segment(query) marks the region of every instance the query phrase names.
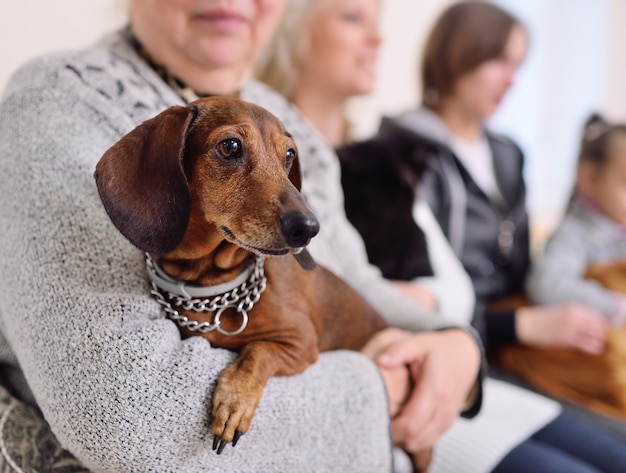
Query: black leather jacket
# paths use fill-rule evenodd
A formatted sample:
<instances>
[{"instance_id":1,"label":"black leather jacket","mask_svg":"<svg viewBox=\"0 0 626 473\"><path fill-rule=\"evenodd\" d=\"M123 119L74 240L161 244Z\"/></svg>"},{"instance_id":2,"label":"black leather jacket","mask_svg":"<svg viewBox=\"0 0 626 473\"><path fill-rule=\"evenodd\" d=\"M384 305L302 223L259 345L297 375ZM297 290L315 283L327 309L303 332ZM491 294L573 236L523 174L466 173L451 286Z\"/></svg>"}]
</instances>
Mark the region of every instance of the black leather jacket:
<instances>
[{"instance_id":1,"label":"black leather jacket","mask_svg":"<svg viewBox=\"0 0 626 473\"><path fill-rule=\"evenodd\" d=\"M417 191L426 199L442 229L472 280L477 298L477 312L483 313L488 302L524 292L524 282L529 265L529 222L525 203L526 190L523 178L523 154L517 145L508 138L486 131L487 139L493 153L496 178L506 203L504 207L495 205L481 190L453 152L446 144L407 128L390 119L384 119L377 137L348 146L338 151L342 164L342 176L348 217L362 234L373 263L381 266L386 277L400 279L410 279L430 272L423 236L411 217L412 204ZM513 341L513 314L509 314L505 337L507 342ZM474 323L484 335L486 314L482 314Z\"/></svg>"}]
</instances>

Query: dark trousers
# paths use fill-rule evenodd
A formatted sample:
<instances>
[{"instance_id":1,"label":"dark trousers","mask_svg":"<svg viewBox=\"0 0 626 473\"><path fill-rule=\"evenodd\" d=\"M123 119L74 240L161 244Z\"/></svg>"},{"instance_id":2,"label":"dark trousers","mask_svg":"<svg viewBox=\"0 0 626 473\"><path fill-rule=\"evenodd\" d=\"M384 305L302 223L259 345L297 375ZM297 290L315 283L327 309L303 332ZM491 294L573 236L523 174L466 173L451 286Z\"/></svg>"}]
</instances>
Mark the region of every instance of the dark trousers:
<instances>
[{"instance_id":1,"label":"dark trousers","mask_svg":"<svg viewBox=\"0 0 626 473\"><path fill-rule=\"evenodd\" d=\"M590 424L583 422L565 414L561 414L553 421L508 453L491 473L626 473L626 443L612 436L608 433Z\"/></svg>"}]
</instances>

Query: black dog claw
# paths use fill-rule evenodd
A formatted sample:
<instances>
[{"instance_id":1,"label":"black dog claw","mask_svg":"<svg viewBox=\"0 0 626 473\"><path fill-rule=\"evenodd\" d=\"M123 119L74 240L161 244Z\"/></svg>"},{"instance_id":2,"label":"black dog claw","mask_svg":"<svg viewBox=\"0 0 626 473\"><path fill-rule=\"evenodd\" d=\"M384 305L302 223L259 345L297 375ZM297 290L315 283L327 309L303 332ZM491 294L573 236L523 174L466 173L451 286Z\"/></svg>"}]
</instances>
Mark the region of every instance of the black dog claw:
<instances>
[{"instance_id":1,"label":"black dog claw","mask_svg":"<svg viewBox=\"0 0 626 473\"><path fill-rule=\"evenodd\" d=\"M218 447L219 442L220 438L216 435L214 435L212 449L215 451Z\"/></svg>"},{"instance_id":2,"label":"black dog claw","mask_svg":"<svg viewBox=\"0 0 626 473\"><path fill-rule=\"evenodd\" d=\"M227 442L225 441L227 440L221 440L221 441L217 450L217 453L218 455L221 454Z\"/></svg>"},{"instance_id":3,"label":"black dog claw","mask_svg":"<svg viewBox=\"0 0 626 473\"><path fill-rule=\"evenodd\" d=\"M233 438L232 445L234 447L236 446L242 434L240 431L236 430Z\"/></svg>"}]
</instances>

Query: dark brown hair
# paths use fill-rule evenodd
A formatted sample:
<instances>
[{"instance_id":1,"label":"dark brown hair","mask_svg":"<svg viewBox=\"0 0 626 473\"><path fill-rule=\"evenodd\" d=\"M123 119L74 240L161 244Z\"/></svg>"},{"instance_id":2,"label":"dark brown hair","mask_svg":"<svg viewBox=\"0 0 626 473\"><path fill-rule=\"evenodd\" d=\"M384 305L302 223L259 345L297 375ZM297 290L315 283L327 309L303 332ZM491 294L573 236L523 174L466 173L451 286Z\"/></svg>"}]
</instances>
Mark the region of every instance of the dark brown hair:
<instances>
[{"instance_id":1,"label":"dark brown hair","mask_svg":"<svg viewBox=\"0 0 626 473\"><path fill-rule=\"evenodd\" d=\"M585 122L582 135L577 165L579 172L583 164L591 164L600 170L606 166L609 160L610 153L615 137L620 134L626 136L626 124L609 124L600 114L594 113ZM578 178L573 187L567 206L567 212L571 211L577 195L579 194L579 185Z\"/></svg>"},{"instance_id":2,"label":"dark brown hair","mask_svg":"<svg viewBox=\"0 0 626 473\"><path fill-rule=\"evenodd\" d=\"M472 1L456 3L443 12L435 24L427 39L422 58L421 72L423 92L422 96L424 105L431 106L440 98L450 93L457 78L487 61L502 56L511 31L515 25L522 25L513 15L490 3Z\"/></svg>"},{"instance_id":3,"label":"dark brown hair","mask_svg":"<svg viewBox=\"0 0 626 473\"><path fill-rule=\"evenodd\" d=\"M578 165L585 163L592 163L599 167L604 166L608 161L612 144L615 136L621 134L626 136L626 124L611 124L598 114L593 113L585 122L578 160Z\"/></svg>"}]
</instances>

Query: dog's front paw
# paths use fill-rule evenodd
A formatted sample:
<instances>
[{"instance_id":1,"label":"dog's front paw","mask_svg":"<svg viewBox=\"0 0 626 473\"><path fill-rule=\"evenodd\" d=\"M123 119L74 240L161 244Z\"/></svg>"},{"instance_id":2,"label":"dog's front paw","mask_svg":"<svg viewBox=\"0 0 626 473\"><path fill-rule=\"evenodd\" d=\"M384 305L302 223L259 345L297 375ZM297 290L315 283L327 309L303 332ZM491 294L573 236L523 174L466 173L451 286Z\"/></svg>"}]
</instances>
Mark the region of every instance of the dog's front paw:
<instances>
[{"instance_id":1,"label":"dog's front paw","mask_svg":"<svg viewBox=\"0 0 626 473\"><path fill-rule=\"evenodd\" d=\"M244 375L240 372L231 372L227 370L221 376L213 396L212 420L211 431L214 435L213 448L220 455L226 444L231 442L234 448L242 435L248 431L253 416L261 397L263 387L259 385L252 377Z\"/></svg>"}]
</instances>

